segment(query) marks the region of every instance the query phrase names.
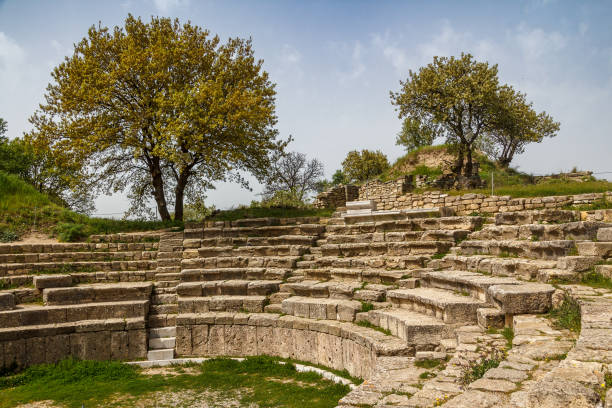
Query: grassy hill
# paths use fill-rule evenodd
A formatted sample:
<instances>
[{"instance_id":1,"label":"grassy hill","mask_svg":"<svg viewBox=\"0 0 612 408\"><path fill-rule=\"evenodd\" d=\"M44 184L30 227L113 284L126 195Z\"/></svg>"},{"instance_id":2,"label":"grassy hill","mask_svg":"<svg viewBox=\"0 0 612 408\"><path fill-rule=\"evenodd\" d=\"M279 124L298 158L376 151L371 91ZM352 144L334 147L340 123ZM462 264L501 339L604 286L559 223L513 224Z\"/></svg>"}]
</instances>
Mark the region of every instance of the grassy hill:
<instances>
[{"instance_id":1,"label":"grassy hill","mask_svg":"<svg viewBox=\"0 0 612 408\"><path fill-rule=\"evenodd\" d=\"M560 179L552 180L535 184L534 176L511 168L505 169L498 166L483 154L476 152L474 158L480 165L479 173L481 178L487 181L488 188L471 190L452 190L448 192L455 195L469 193L491 194L490 182L492 173L494 180L494 195L509 195L516 198L542 196L567 195L612 191L612 183L604 180L594 180L579 182ZM445 145L437 145L420 148L397 159L390 169L378 178L382 181L394 180L405 175L427 175L434 178L442 174L444 166L452 160L453 156Z\"/></svg>"},{"instance_id":2,"label":"grassy hill","mask_svg":"<svg viewBox=\"0 0 612 408\"><path fill-rule=\"evenodd\" d=\"M89 217L69 210L54 202L47 196L39 192L33 187L16 176L0 172L0 241L12 241L29 232L35 231L57 236L60 240L69 241L84 240L90 235L123 232L131 232L161 229L171 227L181 227L183 223L166 223L159 221L145 221L121 220Z\"/></svg>"}]
</instances>

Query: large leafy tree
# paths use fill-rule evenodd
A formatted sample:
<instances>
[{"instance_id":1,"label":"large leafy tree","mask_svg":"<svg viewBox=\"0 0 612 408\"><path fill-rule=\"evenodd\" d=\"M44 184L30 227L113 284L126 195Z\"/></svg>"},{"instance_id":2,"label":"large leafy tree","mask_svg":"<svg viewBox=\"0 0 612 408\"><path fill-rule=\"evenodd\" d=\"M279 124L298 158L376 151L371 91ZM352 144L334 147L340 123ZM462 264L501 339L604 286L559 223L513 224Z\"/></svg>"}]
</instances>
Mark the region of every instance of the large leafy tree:
<instances>
[{"instance_id":1,"label":"large leafy tree","mask_svg":"<svg viewBox=\"0 0 612 408\"><path fill-rule=\"evenodd\" d=\"M486 62L478 62L469 54L461 54L460 58L434 57L433 62L415 72L410 70L407 81L400 81L401 91L390 93L392 102L397 108L400 118L408 118L435 133L446 136L448 143L456 147L457 157L452 169L456 175L472 176L473 163L472 159L474 146L482 135L490 128L494 120L494 111L490 108L496 100L498 86L497 65L490 65Z\"/></svg>"},{"instance_id":2,"label":"large leafy tree","mask_svg":"<svg viewBox=\"0 0 612 408\"><path fill-rule=\"evenodd\" d=\"M241 171L246 171L263 181L273 153L283 149L285 142L277 140L274 87L262 67L262 61L255 59L251 41L235 38L222 43L218 37L190 23L180 24L178 20L153 17L148 23L129 15L123 27L107 28L99 25L90 28L87 36L74 46L74 54L54 69L45 97L47 102L30 118L35 128L27 137L38 149L49 149L57 160L77 164L82 179L108 193L128 188L134 211L142 210L151 196L155 201L159 215L163 220L171 219L170 210L173 203L175 219L182 219L185 199L198 201L214 181L233 179L247 185Z\"/></svg>"},{"instance_id":3,"label":"large leafy tree","mask_svg":"<svg viewBox=\"0 0 612 408\"><path fill-rule=\"evenodd\" d=\"M361 182L366 181L381 174L390 167L387 157L380 150L374 151L365 149L360 151L350 151L342 163L342 172L349 181L356 181Z\"/></svg>"},{"instance_id":4,"label":"large leafy tree","mask_svg":"<svg viewBox=\"0 0 612 408\"><path fill-rule=\"evenodd\" d=\"M510 86L505 85L499 88L496 102L492 107L495 111L495 119L492 125L483 138L482 149L495 159L500 166L506 168L510 165L515 155L523 153L526 145L530 143L540 143L545 137L555 137L561 125L545 112L537 113L533 108L533 103L527 102L525 94L517 91Z\"/></svg>"},{"instance_id":5,"label":"large leafy tree","mask_svg":"<svg viewBox=\"0 0 612 408\"><path fill-rule=\"evenodd\" d=\"M403 122L401 131L398 134L396 140L396 144L404 147L408 153L425 146L431 146L438 135L436 128L432 128L421 124L419 120L411 117L406 117Z\"/></svg>"}]
</instances>

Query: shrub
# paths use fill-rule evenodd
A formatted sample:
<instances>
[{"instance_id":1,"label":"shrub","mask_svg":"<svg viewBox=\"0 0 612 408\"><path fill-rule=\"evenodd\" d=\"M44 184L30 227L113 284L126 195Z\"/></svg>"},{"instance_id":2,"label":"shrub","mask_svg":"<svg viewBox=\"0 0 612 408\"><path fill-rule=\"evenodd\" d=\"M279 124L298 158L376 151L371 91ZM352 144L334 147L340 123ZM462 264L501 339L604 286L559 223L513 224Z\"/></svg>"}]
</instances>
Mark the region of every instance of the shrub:
<instances>
[{"instance_id":1,"label":"shrub","mask_svg":"<svg viewBox=\"0 0 612 408\"><path fill-rule=\"evenodd\" d=\"M0 242L9 242L16 241L20 238L18 233L12 230L4 230L0 231Z\"/></svg>"},{"instance_id":2,"label":"shrub","mask_svg":"<svg viewBox=\"0 0 612 408\"><path fill-rule=\"evenodd\" d=\"M549 312L549 316L553 321L555 326L579 333L581 328L581 321L580 306L578 302L571 297L566 295L559 306Z\"/></svg>"},{"instance_id":3,"label":"shrub","mask_svg":"<svg viewBox=\"0 0 612 408\"><path fill-rule=\"evenodd\" d=\"M55 233L57 234L60 241L67 242L74 242L82 240L88 236L84 224L66 223L62 223L57 225L55 229Z\"/></svg>"},{"instance_id":4,"label":"shrub","mask_svg":"<svg viewBox=\"0 0 612 408\"><path fill-rule=\"evenodd\" d=\"M364 182L373 178L388 170L390 166L387 157L380 151L372 151L364 149L361 152L357 151L350 151L342 163L343 172L350 181Z\"/></svg>"}]
</instances>

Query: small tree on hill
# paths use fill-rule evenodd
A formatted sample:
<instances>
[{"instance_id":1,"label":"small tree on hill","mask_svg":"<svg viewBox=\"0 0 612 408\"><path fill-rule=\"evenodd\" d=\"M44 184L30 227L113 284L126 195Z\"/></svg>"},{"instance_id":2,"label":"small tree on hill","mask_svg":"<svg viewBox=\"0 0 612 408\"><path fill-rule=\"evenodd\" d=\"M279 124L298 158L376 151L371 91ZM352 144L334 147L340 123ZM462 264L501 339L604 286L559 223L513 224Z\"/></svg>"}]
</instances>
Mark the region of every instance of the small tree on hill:
<instances>
[{"instance_id":1,"label":"small tree on hill","mask_svg":"<svg viewBox=\"0 0 612 408\"><path fill-rule=\"evenodd\" d=\"M425 146L431 146L438 135L438 129L422 125L419 120L411 117L406 117L402 124L402 129L398 134L396 140L396 144L404 147L408 153L409 152Z\"/></svg>"},{"instance_id":2,"label":"small tree on hill","mask_svg":"<svg viewBox=\"0 0 612 408\"><path fill-rule=\"evenodd\" d=\"M323 164L317 159L308 160L305 154L297 152L290 152L292 153L283 154L271 161L271 167L266 178L265 189L263 193L265 199L273 196L280 191L292 192L300 202L305 200L307 194L317 190L323 174Z\"/></svg>"},{"instance_id":3,"label":"small tree on hill","mask_svg":"<svg viewBox=\"0 0 612 408\"><path fill-rule=\"evenodd\" d=\"M536 113L531 104L526 101L526 95L513 89L512 87L506 85L499 88L497 102L492 108L496 110L494 123L486 133L482 146L484 151L494 158L501 167L506 168L510 165L515 155L523 153L526 145L530 143L540 143L545 137L555 137L561 125L545 112Z\"/></svg>"},{"instance_id":4,"label":"small tree on hill","mask_svg":"<svg viewBox=\"0 0 612 408\"><path fill-rule=\"evenodd\" d=\"M462 54L460 58L434 57L433 62L415 72L410 71L408 80L400 82L402 88L400 92L391 92L392 103L398 108L400 118L407 117L445 136L449 144L456 145L457 157L452 169L456 175L472 176L472 157L474 145L492 124L494 119L491 107L495 100L498 88L497 65L490 66L487 62L476 62L470 54Z\"/></svg>"},{"instance_id":5,"label":"small tree on hill","mask_svg":"<svg viewBox=\"0 0 612 408\"><path fill-rule=\"evenodd\" d=\"M31 119L35 129L27 136L40 149L49 149L57 160L77 164L82 177L109 193L127 188L135 210L141 209L150 198L154 198L161 220L169 220L172 203L176 220L183 219L184 199L196 198L215 181L232 179L247 184L238 171L247 171L262 181L270 165L270 154L283 149L285 143L277 140L274 85L262 69L262 61L255 59L251 40L229 39L224 45L218 37L189 23L184 24L165 18L153 18L147 23L128 15L123 28L90 27L88 36L75 45L74 54L54 69L45 97L46 101Z\"/></svg>"},{"instance_id":6,"label":"small tree on hill","mask_svg":"<svg viewBox=\"0 0 612 408\"><path fill-rule=\"evenodd\" d=\"M365 149L360 152L358 151L350 151L342 163L343 173L349 181L357 181L362 182L373 178L381 174L390 167L387 157L380 151L372 151Z\"/></svg>"}]
</instances>

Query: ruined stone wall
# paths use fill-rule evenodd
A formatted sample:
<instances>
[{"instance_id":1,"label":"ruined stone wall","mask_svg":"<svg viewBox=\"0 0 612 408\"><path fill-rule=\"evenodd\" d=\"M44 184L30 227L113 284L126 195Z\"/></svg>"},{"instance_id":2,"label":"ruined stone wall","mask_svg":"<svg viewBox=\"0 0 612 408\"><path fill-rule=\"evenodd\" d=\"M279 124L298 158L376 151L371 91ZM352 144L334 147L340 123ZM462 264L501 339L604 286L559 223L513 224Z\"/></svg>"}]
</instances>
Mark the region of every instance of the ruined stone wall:
<instances>
[{"instance_id":1,"label":"ruined stone wall","mask_svg":"<svg viewBox=\"0 0 612 408\"><path fill-rule=\"evenodd\" d=\"M334 187L327 191L320 193L316 198L313 205L317 208L336 208L345 206L347 201L354 201L359 199L359 187L352 185L340 185Z\"/></svg>"},{"instance_id":2,"label":"ruined stone wall","mask_svg":"<svg viewBox=\"0 0 612 408\"><path fill-rule=\"evenodd\" d=\"M359 200L376 200L378 210L408 209L417 208L446 207L452 208L459 215L466 215L474 212L485 213L490 213L548 208L560 208L570 205L578 205L589 204L602 199L605 193L608 200L612 200L612 192L583 194L578 195L520 198L513 198L509 196L489 196L482 194L467 194L455 196L438 191L419 193L402 193L402 188L392 182L384 183L372 182L366 184L360 188Z\"/></svg>"}]
</instances>

